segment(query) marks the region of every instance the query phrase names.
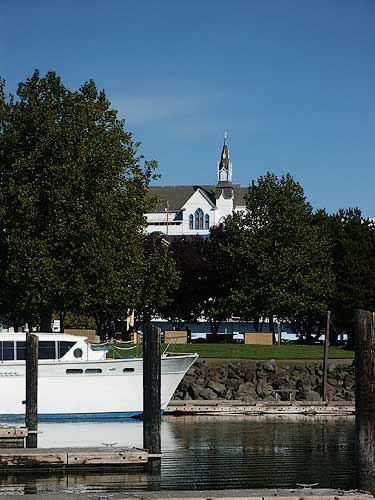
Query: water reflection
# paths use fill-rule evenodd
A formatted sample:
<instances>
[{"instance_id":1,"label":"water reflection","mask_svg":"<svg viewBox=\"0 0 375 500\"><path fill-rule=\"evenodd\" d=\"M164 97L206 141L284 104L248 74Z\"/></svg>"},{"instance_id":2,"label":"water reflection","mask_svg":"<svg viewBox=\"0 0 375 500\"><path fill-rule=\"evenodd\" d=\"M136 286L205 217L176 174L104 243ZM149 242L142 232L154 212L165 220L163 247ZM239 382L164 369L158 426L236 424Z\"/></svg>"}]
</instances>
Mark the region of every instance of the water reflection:
<instances>
[{"instance_id":1,"label":"water reflection","mask_svg":"<svg viewBox=\"0 0 375 500\"><path fill-rule=\"evenodd\" d=\"M262 416L211 417L164 417L162 424L162 447L163 455L161 463L145 469L139 467L119 473L53 474L38 474L0 477L1 494L11 492L18 493L26 491L91 492L162 489L177 490L206 489L296 487L297 483L318 483L321 488L339 488L350 489L355 487L354 454L354 417L335 418ZM42 433L39 437L39 446L93 446L105 443L142 447L142 422L128 420L119 422L92 423L43 423L40 427Z\"/></svg>"},{"instance_id":2,"label":"water reflection","mask_svg":"<svg viewBox=\"0 0 375 500\"><path fill-rule=\"evenodd\" d=\"M229 487L243 488L278 487L295 487L297 483L319 483L319 487L333 487L350 488L354 487L354 472L353 468L354 448L354 421L352 417L340 419L320 419L308 417L299 417L295 419L275 417L266 419L262 417L226 418L204 417L185 418L182 425L182 420L168 421L172 425L176 439L186 452L180 455L177 462L175 453L166 451L164 457L168 470L177 469L178 464L183 473L176 480L184 484L184 477L197 477L197 489ZM165 474L163 478L164 486L169 486L170 474Z\"/></svg>"}]
</instances>

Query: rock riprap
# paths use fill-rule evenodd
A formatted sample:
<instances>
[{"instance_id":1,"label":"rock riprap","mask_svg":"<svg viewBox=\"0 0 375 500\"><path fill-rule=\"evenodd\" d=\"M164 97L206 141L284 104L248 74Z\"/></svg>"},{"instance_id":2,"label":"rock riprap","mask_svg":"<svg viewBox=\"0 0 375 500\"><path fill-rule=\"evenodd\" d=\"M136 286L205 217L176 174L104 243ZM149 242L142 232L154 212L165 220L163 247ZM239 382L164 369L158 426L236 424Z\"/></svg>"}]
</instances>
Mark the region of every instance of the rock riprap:
<instances>
[{"instance_id":1,"label":"rock riprap","mask_svg":"<svg viewBox=\"0 0 375 500\"><path fill-rule=\"evenodd\" d=\"M292 364L278 363L274 360L258 361L239 360L235 361L198 360L186 375L175 392L173 399L182 400L213 400L217 399L238 400L248 403L259 401L287 401L291 400L304 401L321 401L322 378L323 374L322 365L316 364ZM354 401L355 381L354 366L345 364L330 364L328 372L328 396L330 401Z\"/></svg>"}]
</instances>

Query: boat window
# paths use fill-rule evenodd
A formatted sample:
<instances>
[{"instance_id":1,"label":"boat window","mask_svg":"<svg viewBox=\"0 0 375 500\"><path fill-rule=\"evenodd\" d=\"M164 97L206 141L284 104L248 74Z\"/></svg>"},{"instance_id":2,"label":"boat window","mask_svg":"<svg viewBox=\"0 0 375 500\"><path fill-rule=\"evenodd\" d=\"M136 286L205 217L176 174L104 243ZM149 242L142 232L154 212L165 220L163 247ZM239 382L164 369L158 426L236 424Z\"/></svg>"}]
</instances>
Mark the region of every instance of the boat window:
<instances>
[{"instance_id":1,"label":"boat window","mask_svg":"<svg viewBox=\"0 0 375 500\"><path fill-rule=\"evenodd\" d=\"M61 341L59 342L58 343L58 357L60 358L64 356L73 346L75 343L76 342Z\"/></svg>"},{"instance_id":2,"label":"boat window","mask_svg":"<svg viewBox=\"0 0 375 500\"><path fill-rule=\"evenodd\" d=\"M24 341L18 341L16 344L16 348L17 360L25 360L26 358L26 342Z\"/></svg>"},{"instance_id":3,"label":"boat window","mask_svg":"<svg viewBox=\"0 0 375 500\"><path fill-rule=\"evenodd\" d=\"M12 341L2 341L4 342L0 342L0 347L1 353L0 351L1 356L1 360L14 360L14 342Z\"/></svg>"},{"instance_id":4,"label":"boat window","mask_svg":"<svg viewBox=\"0 0 375 500\"><path fill-rule=\"evenodd\" d=\"M83 352L81 348L76 348L73 352L74 357L77 358L82 358L83 354Z\"/></svg>"},{"instance_id":5,"label":"boat window","mask_svg":"<svg viewBox=\"0 0 375 500\"><path fill-rule=\"evenodd\" d=\"M124 367L123 372L134 372L134 368L125 368Z\"/></svg>"},{"instance_id":6,"label":"boat window","mask_svg":"<svg viewBox=\"0 0 375 500\"><path fill-rule=\"evenodd\" d=\"M102 369L98 368L89 368L91 369L86 369L85 372L87 374L98 373L102 373Z\"/></svg>"},{"instance_id":7,"label":"boat window","mask_svg":"<svg viewBox=\"0 0 375 500\"><path fill-rule=\"evenodd\" d=\"M53 341L41 341L39 342L38 355L39 359L54 359L56 358L55 347L55 342Z\"/></svg>"},{"instance_id":8,"label":"boat window","mask_svg":"<svg viewBox=\"0 0 375 500\"><path fill-rule=\"evenodd\" d=\"M67 369L66 372L68 374L81 374L83 373L83 369Z\"/></svg>"}]
</instances>

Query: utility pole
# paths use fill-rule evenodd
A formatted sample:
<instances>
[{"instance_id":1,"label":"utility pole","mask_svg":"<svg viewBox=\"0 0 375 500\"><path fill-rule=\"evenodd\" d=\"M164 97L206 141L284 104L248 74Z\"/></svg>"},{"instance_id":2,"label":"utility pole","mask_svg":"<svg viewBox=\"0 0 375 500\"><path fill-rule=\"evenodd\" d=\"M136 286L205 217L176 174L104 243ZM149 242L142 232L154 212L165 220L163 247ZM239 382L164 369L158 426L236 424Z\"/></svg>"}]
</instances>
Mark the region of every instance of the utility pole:
<instances>
[{"instance_id":1,"label":"utility pole","mask_svg":"<svg viewBox=\"0 0 375 500\"><path fill-rule=\"evenodd\" d=\"M168 237L169 231L169 202L167 199L166 204L166 234Z\"/></svg>"},{"instance_id":2,"label":"utility pole","mask_svg":"<svg viewBox=\"0 0 375 500\"><path fill-rule=\"evenodd\" d=\"M327 311L327 316L325 334L324 348L323 371L323 388L322 393L323 401L327 401L328 399L328 363L329 345L330 319L331 315L331 311Z\"/></svg>"}]
</instances>

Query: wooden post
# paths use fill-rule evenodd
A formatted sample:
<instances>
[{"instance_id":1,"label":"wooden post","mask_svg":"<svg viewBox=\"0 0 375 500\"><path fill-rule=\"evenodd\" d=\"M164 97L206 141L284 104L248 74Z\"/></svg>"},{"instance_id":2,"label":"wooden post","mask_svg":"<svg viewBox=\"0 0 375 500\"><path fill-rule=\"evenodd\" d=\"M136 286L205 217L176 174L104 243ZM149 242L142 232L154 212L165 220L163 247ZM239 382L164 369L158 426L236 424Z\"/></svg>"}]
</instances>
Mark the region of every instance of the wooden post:
<instances>
[{"instance_id":1,"label":"wooden post","mask_svg":"<svg viewBox=\"0 0 375 500\"><path fill-rule=\"evenodd\" d=\"M328 399L328 362L329 344L329 340L330 322L331 312L329 311L328 310L327 315L325 335L324 349L323 370L323 384L322 393L323 401L327 401Z\"/></svg>"},{"instance_id":2,"label":"wooden post","mask_svg":"<svg viewBox=\"0 0 375 500\"><path fill-rule=\"evenodd\" d=\"M38 336L27 332L26 339L26 416L25 421L29 434L26 439L26 448L37 448L38 409L37 406L38 384Z\"/></svg>"},{"instance_id":3,"label":"wooden post","mask_svg":"<svg viewBox=\"0 0 375 500\"><path fill-rule=\"evenodd\" d=\"M355 434L356 456L356 464L358 487L373 492L375 491L375 313L362 310L357 310L355 316L355 323L354 327L355 339L355 359L356 371L355 396L356 417Z\"/></svg>"},{"instance_id":4,"label":"wooden post","mask_svg":"<svg viewBox=\"0 0 375 500\"><path fill-rule=\"evenodd\" d=\"M161 438L160 434L161 426L161 370L160 347L160 329L152 327L150 323L147 323L144 328L143 339L143 447L148 450L150 454L161 455Z\"/></svg>"}]
</instances>

